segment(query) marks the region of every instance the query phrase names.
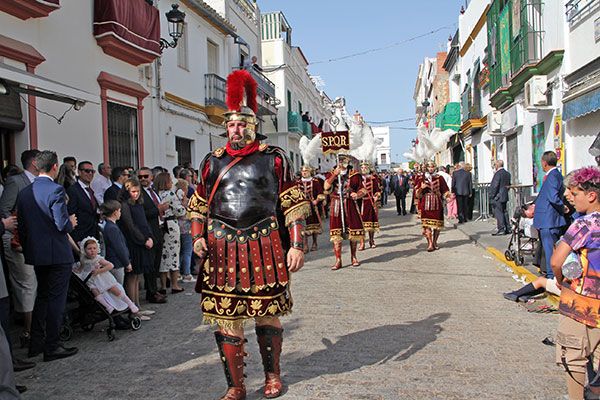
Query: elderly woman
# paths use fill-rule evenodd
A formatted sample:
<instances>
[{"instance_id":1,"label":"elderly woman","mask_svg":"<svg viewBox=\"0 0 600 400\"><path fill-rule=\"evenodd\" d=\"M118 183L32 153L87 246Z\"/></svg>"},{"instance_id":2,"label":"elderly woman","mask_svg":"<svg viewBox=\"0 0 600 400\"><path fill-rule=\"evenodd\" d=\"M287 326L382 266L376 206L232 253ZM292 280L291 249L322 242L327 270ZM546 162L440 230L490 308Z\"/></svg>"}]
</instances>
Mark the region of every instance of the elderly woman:
<instances>
[{"instance_id":1,"label":"elderly woman","mask_svg":"<svg viewBox=\"0 0 600 400\"><path fill-rule=\"evenodd\" d=\"M419 208L421 211L421 219L424 235L427 239L428 245L427 251L431 252L440 248L437 245L440 230L444 225L444 213L443 208L444 198L448 198L450 192L445 180L437 172L435 163L429 161L426 165L426 171L415 188L419 199Z\"/></svg>"}]
</instances>

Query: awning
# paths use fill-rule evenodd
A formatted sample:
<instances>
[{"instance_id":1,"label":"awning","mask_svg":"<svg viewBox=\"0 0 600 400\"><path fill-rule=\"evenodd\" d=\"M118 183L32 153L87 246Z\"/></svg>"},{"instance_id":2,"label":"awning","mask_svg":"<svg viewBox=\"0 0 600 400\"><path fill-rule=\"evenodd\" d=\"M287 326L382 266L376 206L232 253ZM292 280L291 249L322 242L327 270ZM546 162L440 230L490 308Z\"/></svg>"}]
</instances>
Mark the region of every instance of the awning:
<instances>
[{"instance_id":1,"label":"awning","mask_svg":"<svg viewBox=\"0 0 600 400\"><path fill-rule=\"evenodd\" d=\"M460 127L460 102L450 102L444 107L444 111L436 117L436 126L442 130L451 129L455 131L458 131Z\"/></svg>"},{"instance_id":2,"label":"awning","mask_svg":"<svg viewBox=\"0 0 600 400\"><path fill-rule=\"evenodd\" d=\"M591 91L564 103L563 108L563 113L562 115L563 121L568 121L594 112L600 109L600 88Z\"/></svg>"},{"instance_id":3,"label":"awning","mask_svg":"<svg viewBox=\"0 0 600 400\"><path fill-rule=\"evenodd\" d=\"M0 95L0 128L3 128L18 132L23 130L25 128L25 124L22 118L21 102L17 92L12 91L5 95Z\"/></svg>"},{"instance_id":4,"label":"awning","mask_svg":"<svg viewBox=\"0 0 600 400\"><path fill-rule=\"evenodd\" d=\"M34 87L36 89L27 91L27 88L20 88L17 91L25 92L36 96L48 98L54 100L73 104L76 102L83 103L88 102L96 104L100 104L99 96L73 87L20 69L0 62L0 79L12 82L22 85Z\"/></svg>"}]
</instances>

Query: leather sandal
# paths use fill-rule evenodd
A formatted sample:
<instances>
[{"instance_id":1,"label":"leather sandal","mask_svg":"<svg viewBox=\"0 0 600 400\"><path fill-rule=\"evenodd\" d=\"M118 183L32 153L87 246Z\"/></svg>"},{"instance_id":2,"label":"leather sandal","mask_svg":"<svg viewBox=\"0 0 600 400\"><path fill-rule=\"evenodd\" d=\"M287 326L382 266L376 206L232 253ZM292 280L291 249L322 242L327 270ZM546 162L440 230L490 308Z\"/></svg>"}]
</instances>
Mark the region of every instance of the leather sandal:
<instances>
[{"instance_id":1,"label":"leather sandal","mask_svg":"<svg viewBox=\"0 0 600 400\"><path fill-rule=\"evenodd\" d=\"M265 398L275 398L280 397L282 393L283 385L279 376L275 374L269 373L266 379L263 393Z\"/></svg>"},{"instance_id":2,"label":"leather sandal","mask_svg":"<svg viewBox=\"0 0 600 400\"><path fill-rule=\"evenodd\" d=\"M342 268L342 263L341 258L340 260L336 260L336 262L331 268L331 270L338 270Z\"/></svg>"},{"instance_id":3,"label":"leather sandal","mask_svg":"<svg viewBox=\"0 0 600 400\"><path fill-rule=\"evenodd\" d=\"M361 265L360 261L356 258L353 258L352 261L352 265L353 267L357 267Z\"/></svg>"},{"instance_id":4,"label":"leather sandal","mask_svg":"<svg viewBox=\"0 0 600 400\"><path fill-rule=\"evenodd\" d=\"M246 393L245 389L241 388L234 387L230 388L229 388L224 396L219 399L221 400L242 400L246 399Z\"/></svg>"},{"instance_id":5,"label":"leather sandal","mask_svg":"<svg viewBox=\"0 0 600 400\"><path fill-rule=\"evenodd\" d=\"M318 247L316 243L313 243L310 249L310 251L317 251L318 249Z\"/></svg>"}]
</instances>

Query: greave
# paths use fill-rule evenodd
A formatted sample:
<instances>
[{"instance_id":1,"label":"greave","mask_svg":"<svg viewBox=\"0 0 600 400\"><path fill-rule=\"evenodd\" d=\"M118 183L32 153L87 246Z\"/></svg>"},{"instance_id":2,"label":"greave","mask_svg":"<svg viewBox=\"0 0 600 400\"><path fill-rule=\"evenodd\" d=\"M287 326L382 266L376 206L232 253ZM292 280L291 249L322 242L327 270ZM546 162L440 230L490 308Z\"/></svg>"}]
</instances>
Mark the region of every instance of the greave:
<instances>
[{"instance_id":1,"label":"greave","mask_svg":"<svg viewBox=\"0 0 600 400\"><path fill-rule=\"evenodd\" d=\"M272 326L256 326L256 333L264 368L265 376L269 373L280 375L280 356L282 349L282 337L283 329Z\"/></svg>"},{"instance_id":2,"label":"greave","mask_svg":"<svg viewBox=\"0 0 600 400\"><path fill-rule=\"evenodd\" d=\"M244 382L244 358L245 354L244 349L244 343L247 341L238 337L226 335L218 331L216 331L215 336L226 378L229 389L227 395L223 398L244 399L246 394Z\"/></svg>"}]
</instances>

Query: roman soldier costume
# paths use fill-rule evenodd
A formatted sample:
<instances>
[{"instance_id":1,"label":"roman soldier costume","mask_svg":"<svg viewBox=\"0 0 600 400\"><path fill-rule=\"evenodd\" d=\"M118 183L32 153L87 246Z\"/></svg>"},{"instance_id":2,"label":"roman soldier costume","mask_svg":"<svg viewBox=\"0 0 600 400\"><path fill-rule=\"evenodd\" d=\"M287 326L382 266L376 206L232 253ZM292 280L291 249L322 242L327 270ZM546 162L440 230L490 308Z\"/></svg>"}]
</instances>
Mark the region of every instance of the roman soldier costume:
<instances>
[{"instance_id":1,"label":"roman soldier costume","mask_svg":"<svg viewBox=\"0 0 600 400\"><path fill-rule=\"evenodd\" d=\"M243 374L245 338L232 335L228 332L242 329L244 322L257 319L256 333L265 372L265 397L278 397L281 393L279 359L281 351L283 328L258 323L261 317L278 317L288 314L292 308L292 298L290 294L290 275L285 257L290 248L303 249L304 219L310 209L305 194L294 184L292 168L284 149L259 143L265 137L255 132L256 122L256 83L246 70L238 70L229 75L227 82L227 104L230 111L225 114L226 122L240 121L246 124L244 131L245 147L233 146L230 142L206 156L199 168L201 179L187 207L191 217L194 249L197 254L208 253L208 261L203 266L202 279L198 279L197 289L201 292L201 306L205 322L218 325L220 330L214 333L229 388L222 400L245 400L246 393ZM248 107L243 105L245 93Z\"/></svg>"},{"instance_id":2,"label":"roman soldier costume","mask_svg":"<svg viewBox=\"0 0 600 400\"><path fill-rule=\"evenodd\" d=\"M444 225L444 214L443 210L444 204L444 197L448 197L450 193L444 178L436 173L426 172L419 181L418 185L416 189L419 199L419 208L421 211L421 219L423 231L428 243L428 251L438 250L437 241L440 230ZM426 164L427 168L435 168L433 161Z\"/></svg>"},{"instance_id":3,"label":"roman soldier costume","mask_svg":"<svg viewBox=\"0 0 600 400\"><path fill-rule=\"evenodd\" d=\"M368 174L362 174L361 179L361 186L365 194L361 201L360 208L361 216L363 223L364 231L369 234L369 244L371 248L376 247L374 239L374 234L379 231L378 213L379 203L381 195L381 180L376 174L372 174L372 164L366 160L361 163L361 169L368 168L369 172ZM359 250L364 250L364 237L360 244Z\"/></svg>"},{"instance_id":4,"label":"roman soldier costume","mask_svg":"<svg viewBox=\"0 0 600 400\"><path fill-rule=\"evenodd\" d=\"M303 165L301 171L303 175L298 182L298 187L304 194L310 203L311 205L310 215L306 219L306 226L304 232L304 251L308 253L308 236L312 235L313 241L311 251L317 250L317 236L322 233L322 221L321 204L325 201L326 197L323 193L323 183L317 178L312 176L313 170L310 165ZM310 177L304 177L305 174L310 174Z\"/></svg>"},{"instance_id":5,"label":"roman soldier costume","mask_svg":"<svg viewBox=\"0 0 600 400\"><path fill-rule=\"evenodd\" d=\"M366 192L362 187L361 178L359 173L347 168L342 171L338 167L327 174L325 184L326 193L330 195L330 240L333 244L336 261L331 270L339 270L342 266L342 242L345 237L349 239L351 251L351 259L352 265L356 267L360 265L356 254L358 242L364 237L364 230L360 212L357 201L365 196ZM342 164L347 165L347 157L343 156L339 156ZM352 194L355 194L354 199Z\"/></svg>"}]
</instances>

